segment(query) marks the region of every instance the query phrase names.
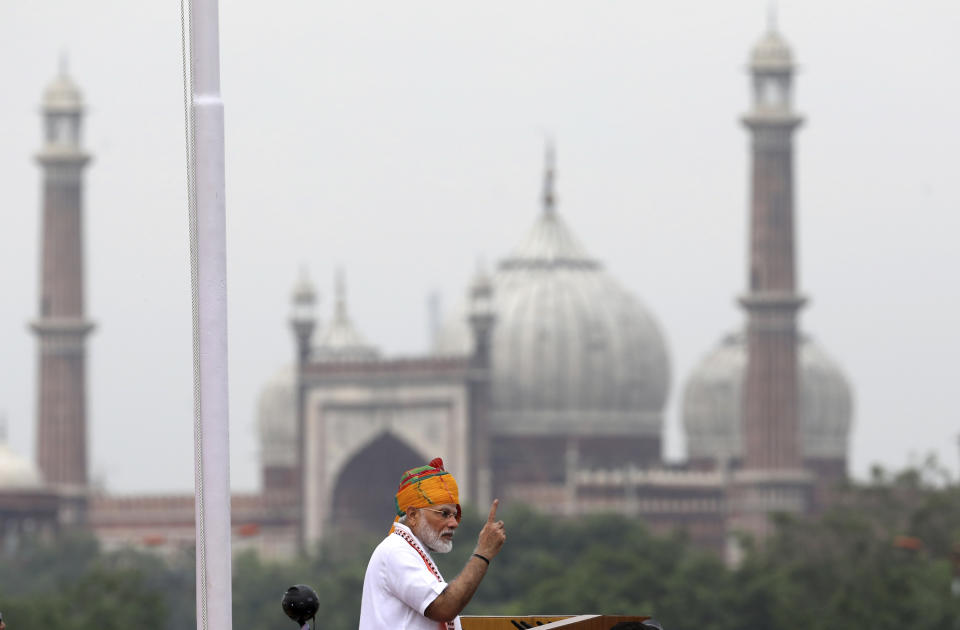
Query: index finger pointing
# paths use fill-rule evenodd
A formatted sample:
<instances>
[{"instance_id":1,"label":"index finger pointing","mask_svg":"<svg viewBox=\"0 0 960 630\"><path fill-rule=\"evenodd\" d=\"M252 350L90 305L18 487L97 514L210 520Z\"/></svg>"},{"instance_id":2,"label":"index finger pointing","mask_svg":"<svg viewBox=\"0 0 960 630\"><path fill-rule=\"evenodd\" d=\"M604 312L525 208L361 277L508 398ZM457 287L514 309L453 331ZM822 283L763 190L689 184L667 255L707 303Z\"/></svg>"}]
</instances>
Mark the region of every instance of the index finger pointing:
<instances>
[{"instance_id":1,"label":"index finger pointing","mask_svg":"<svg viewBox=\"0 0 960 630\"><path fill-rule=\"evenodd\" d=\"M499 499L494 499L492 503L487 523L491 523L495 522L496 518L496 513L499 501Z\"/></svg>"}]
</instances>

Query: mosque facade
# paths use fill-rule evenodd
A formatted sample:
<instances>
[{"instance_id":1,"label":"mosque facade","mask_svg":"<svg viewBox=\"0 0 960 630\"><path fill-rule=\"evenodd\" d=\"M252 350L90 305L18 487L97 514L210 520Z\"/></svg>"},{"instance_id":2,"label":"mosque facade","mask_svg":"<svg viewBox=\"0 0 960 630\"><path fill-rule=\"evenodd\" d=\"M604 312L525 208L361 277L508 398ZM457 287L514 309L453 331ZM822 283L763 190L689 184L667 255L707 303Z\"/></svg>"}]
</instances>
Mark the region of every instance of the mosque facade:
<instances>
[{"instance_id":1,"label":"mosque facade","mask_svg":"<svg viewBox=\"0 0 960 630\"><path fill-rule=\"evenodd\" d=\"M341 284L331 324L314 340L313 289L302 284L295 293L293 325L299 350L297 364L280 373L262 393L260 413L264 487L269 487L270 471L285 466L282 479L303 479L304 544L392 516L388 500L396 472L441 454L463 483L465 501L482 507L493 496L562 517L613 511L641 519L660 532L683 527L695 542L725 552L735 530L765 535L770 512L817 513L829 504L832 488L845 479L852 404L849 384L837 364L798 325L796 316L806 301L796 287L792 136L803 120L792 108L793 58L783 38L772 28L751 51L752 109L741 119L749 135L752 156L747 290L739 299L745 314L744 328L727 334L690 374L682 390L682 420L689 452L684 464L663 462L664 409L670 386L670 361L663 327L643 302L621 286L581 244L557 208L552 151L548 151L541 210L517 248L498 263L491 275L480 274L467 290L467 300L441 329L431 354L414 359L386 360L352 327Z\"/></svg>"},{"instance_id":2,"label":"mosque facade","mask_svg":"<svg viewBox=\"0 0 960 630\"><path fill-rule=\"evenodd\" d=\"M262 492L232 498L235 544L279 556L367 528L377 531L393 517L392 499L399 473L440 455L459 480L463 502L483 508L494 496L562 518L611 511L639 519L659 533L682 528L696 544L736 556L729 543L738 530L765 535L771 512L815 514L829 504L833 486L845 479L852 407L850 387L840 368L796 322L805 300L796 287L792 136L803 120L792 110L793 55L777 31L770 30L751 51L752 108L743 118L752 151L749 258L743 329L727 333L683 384L681 415L689 453L683 464L663 460L664 409L672 382L666 330L645 303L619 283L578 239L557 208L554 157L548 148L541 206L520 244L489 273L479 272L466 289L464 303L442 327L430 352L418 357L386 357L358 331L348 312L345 281L339 276L332 318L319 325L314 287L304 276L294 288L290 323L298 352L262 389L258 411ZM132 544L164 550L193 543L193 496L150 497L98 495L86 486L85 443L69 436L85 434L83 367L84 337L93 328L82 312L82 290L55 287L82 283L82 265L71 265L78 277L54 282L44 267L40 316L33 326L39 338L38 472L32 488L51 528L77 517L109 546ZM44 195L64 205L63 217L79 207L80 175L88 157L79 148L80 103L78 93L63 136L48 130L48 138L77 138L73 150L44 150L39 161L54 182ZM0 521L9 518L1 508L12 491L4 485L4 451L0 450ZM48 409L72 408L51 421ZM58 290L78 294L59 303ZM50 404L65 392L76 398Z\"/></svg>"}]
</instances>

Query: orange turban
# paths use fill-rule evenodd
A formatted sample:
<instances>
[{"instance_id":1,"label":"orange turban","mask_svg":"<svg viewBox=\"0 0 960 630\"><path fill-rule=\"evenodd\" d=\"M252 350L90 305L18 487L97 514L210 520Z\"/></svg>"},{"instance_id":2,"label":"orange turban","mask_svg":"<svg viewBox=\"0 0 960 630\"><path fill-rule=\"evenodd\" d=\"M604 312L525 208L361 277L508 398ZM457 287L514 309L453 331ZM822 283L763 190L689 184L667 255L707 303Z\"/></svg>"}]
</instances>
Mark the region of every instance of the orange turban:
<instances>
[{"instance_id":1,"label":"orange turban","mask_svg":"<svg viewBox=\"0 0 960 630\"><path fill-rule=\"evenodd\" d=\"M459 502L458 486L454 477L443 468L443 461L439 457L432 460L429 465L412 469L406 472L402 477L395 498L395 504L397 516L394 522L404 515L407 508L412 507L417 508L428 507L432 505L454 503L457 508L457 521L461 519L461 508Z\"/></svg>"}]
</instances>

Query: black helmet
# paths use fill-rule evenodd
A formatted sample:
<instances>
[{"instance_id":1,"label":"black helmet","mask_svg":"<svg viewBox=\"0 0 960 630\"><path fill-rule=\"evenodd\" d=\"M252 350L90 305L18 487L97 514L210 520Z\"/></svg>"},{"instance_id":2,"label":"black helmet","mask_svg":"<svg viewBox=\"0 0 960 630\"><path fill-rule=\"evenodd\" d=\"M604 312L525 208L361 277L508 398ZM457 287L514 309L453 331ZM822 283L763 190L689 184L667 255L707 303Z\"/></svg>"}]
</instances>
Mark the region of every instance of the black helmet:
<instances>
[{"instance_id":1,"label":"black helmet","mask_svg":"<svg viewBox=\"0 0 960 630\"><path fill-rule=\"evenodd\" d=\"M315 591L308 585L300 584L289 587L282 598L282 607L287 616L298 623L298 625L303 626L307 620L313 618L316 614L319 608L319 600Z\"/></svg>"}]
</instances>

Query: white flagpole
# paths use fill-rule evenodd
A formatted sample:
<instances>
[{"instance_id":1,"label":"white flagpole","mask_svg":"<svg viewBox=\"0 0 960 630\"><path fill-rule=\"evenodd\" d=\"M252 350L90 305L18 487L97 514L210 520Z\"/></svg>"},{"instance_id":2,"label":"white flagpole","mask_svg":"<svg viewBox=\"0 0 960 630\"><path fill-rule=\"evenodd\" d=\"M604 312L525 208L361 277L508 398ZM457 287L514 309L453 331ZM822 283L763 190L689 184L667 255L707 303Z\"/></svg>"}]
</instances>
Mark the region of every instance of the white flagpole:
<instances>
[{"instance_id":1,"label":"white flagpole","mask_svg":"<svg viewBox=\"0 0 960 630\"><path fill-rule=\"evenodd\" d=\"M218 0L190 0L191 106L194 222L194 324L196 437L196 566L197 630L232 630L231 555L227 354L226 255L225 222L224 123L219 74Z\"/></svg>"}]
</instances>

